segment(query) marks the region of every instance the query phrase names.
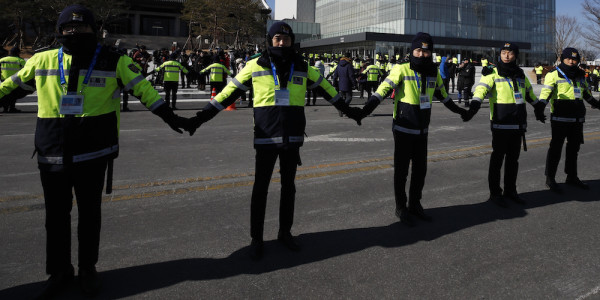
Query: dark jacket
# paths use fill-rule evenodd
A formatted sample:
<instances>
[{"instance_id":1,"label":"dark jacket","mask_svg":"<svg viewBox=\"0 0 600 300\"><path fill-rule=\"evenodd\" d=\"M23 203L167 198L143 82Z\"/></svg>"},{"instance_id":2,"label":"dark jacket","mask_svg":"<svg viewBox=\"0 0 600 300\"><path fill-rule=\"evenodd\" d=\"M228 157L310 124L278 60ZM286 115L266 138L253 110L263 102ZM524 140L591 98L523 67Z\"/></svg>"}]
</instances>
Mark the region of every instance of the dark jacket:
<instances>
[{"instance_id":1,"label":"dark jacket","mask_svg":"<svg viewBox=\"0 0 600 300\"><path fill-rule=\"evenodd\" d=\"M338 82L338 87L340 91L351 92L353 88L357 85L356 79L354 77L354 70L352 64L347 60L341 59L339 64L334 72L333 77L333 83Z\"/></svg>"}]
</instances>

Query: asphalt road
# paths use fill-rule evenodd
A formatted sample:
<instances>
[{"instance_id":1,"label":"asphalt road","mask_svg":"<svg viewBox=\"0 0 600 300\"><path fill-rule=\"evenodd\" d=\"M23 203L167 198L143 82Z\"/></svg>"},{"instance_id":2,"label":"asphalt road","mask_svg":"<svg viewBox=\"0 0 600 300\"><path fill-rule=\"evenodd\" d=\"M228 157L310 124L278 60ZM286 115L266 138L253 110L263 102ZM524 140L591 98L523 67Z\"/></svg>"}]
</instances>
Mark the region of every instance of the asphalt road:
<instances>
[{"instance_id":1,"label":"asphalt road","mask_svg":"<svg viewBox=\"0 0 600 300\"><path fill-rule=\"evenodd\" d=\"M429 166L422 202L434 222L420 222L413 228L402 226L394 215L393 172L392 106L388 99L359 127L350 119L338 117L336 110L321 99L316 107L306 107L308 138L301 150L303 164L298 170L295 220L293 231L304 248L296 254L277 243L279 178L276 172L271 185L265 223L265 258L255 263L247 257L249 238L249 210L254 168L252 140L252 110L241 106L237 111L223 111L191 137L173 132L163 122L131 99L133 112L121 114L120 157L115 161L114 194L104 196L99 268L104 287L98 299L131 298L168 299L365 299L600 299L600 168L600 111L588 109L585 137L579 156L580 177L592 186L588 192L561 184L567 194L560 196L550 193L544 185L544 161L550 138L550 125L537 122L529 109L528 152L521 152L518 189L527 204L500 208L486 201L488 196L487 173L491 144L487 101L474 119L466 124L439 103L434 103L429 138ZM0 299L28 299L38 294L44 283L45 238L43 196L35 159L31 159L35 126L35 106L18 103L25 113L0 115L0 155L2 162L0 181ZM206 99L181 101L178 115L191 116L206 103ZM67 298L82 297L75 284L63 295ZM556 181L564 182L563 161ZM78 213L73 209L73 241ZM77 246L73 242L73 259L76 263Z\"/></svg>"}]
</instances>

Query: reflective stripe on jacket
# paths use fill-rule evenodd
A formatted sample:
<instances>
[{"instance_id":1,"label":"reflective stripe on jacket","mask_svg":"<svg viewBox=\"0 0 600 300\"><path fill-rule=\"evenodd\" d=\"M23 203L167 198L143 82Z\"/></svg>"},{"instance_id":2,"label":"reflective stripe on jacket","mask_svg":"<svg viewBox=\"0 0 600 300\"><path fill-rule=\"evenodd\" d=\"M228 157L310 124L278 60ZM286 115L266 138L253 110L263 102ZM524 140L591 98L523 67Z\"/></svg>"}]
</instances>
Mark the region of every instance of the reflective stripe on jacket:
<instances>
[{"instance_id":1,"label":"reflective stripe on jacket","mask_svg":"<svg viewBox=\"0 0 600 300\"><path fill-rule=\"evenodd\" d=\"M118 142L120 99L121 89L131 90L149 110L153 110L164 103L158 93L143 76L130 57L121 55L114 49L103 47L98 57L97 62L86 87L81 86L88 69L80 69L75 92L83 91L83 114L65 116L59 113L60 103L65 90L60 82L58 58L58 49L38 53L28 60L23 69L5 81L0 86L0 98L8 94L19 86L35 81L35 85L38 95L38 114L35 143L39 163L48 164L66 164L72 162L79 162L104 157L116 157L118 153ZM65 52L63 64L65 79L69 83L73 57Z\"/></svg>"},{"instance_id":2,"label":"reflective stripe on jacket","mask_svg":"<svg viewBox=\"0 0 600 300\"><path fill-rule=\"evenodd\" d=\"M420 98L422 92L427 96L431 105L433 97L435 97L442 102L451 101L443 85L443 81L438 69L436 77L425 77L425 83L422 75L412 70L409 63L401 63L394 66L390 73L380 85L374 95L381 101L395 90L393 119L394 117L395 130L409 132L409 130L400 130L400 128L409 129L413 132L426 133L430 122L431 109L421 109Z\"/></svg>"}]
</instances>

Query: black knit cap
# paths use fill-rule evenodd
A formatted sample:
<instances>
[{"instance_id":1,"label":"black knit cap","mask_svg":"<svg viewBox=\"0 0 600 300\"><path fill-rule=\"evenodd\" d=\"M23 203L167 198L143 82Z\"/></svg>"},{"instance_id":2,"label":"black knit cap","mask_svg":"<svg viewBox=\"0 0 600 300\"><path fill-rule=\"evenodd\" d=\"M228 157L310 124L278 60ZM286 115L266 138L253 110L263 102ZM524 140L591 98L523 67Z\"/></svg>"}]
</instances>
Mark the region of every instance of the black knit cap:
<instances>
[{"instance_id":1,"label":"black knit cap","mask_svg":"<svg viewBox=\"0 0 600 300\"><path fill-rule=\"evenodd\" d=\"M512 51L517 57L519 54L519 48L515 43L507 42L501 47L500 51L505 50L507 50Z\"/></svg>"},{"instance_id":2,"label":"black knit cap","mask_svg":"<svg viewBox=\"0 0 600 300\"><path fill-rule=\"evenodd\" d=\"M282 21L278 21L278 22L273 23L270 28L268 34L270 39L274 39L272 38L277 34L284 34L289 36L292 38L292 42L293 44L295 40L295 36L291 27L286 23Z\"/></svg>"},{"instance_id":3,"label":"black knit cap","mask_svg":"<svg viewBox=\"0 0 600 300\"><path fill-rule=\"evenodd\" d=\"M579 61L581 61L581 58L579 53L577 49L573 48L566 48L562 51L561 58L560 56L561 61L565 59L566 58L570 58Z\"/></svg>"},{"instance_id":4,"label":"black knit cap","mask_svg":"<svg viewBox=\"0 0 600 300\"><path fill-rule=\"evenodd\" d=\"M62 32L62 26L68 23L82 23L90 25L94 32L98 31L97 30L94 16L92 12L84 6L77 4L66 7L60 14L57 23L56 28L58 32Z\"/></svg>"},{"instance_id":5,"label":"black knit cap","mask_svg":"<svg viewBox=\"0 0 600 300\"><path fill-rule=\"evenodd\" d=\"M411 46L411 52L415 49L420 48L424 50L428 50L433 51L433 48L434 44L432 38L428 33L420 32L415 35L415 36L412 41Z\"/></svg>"}]
</instances>

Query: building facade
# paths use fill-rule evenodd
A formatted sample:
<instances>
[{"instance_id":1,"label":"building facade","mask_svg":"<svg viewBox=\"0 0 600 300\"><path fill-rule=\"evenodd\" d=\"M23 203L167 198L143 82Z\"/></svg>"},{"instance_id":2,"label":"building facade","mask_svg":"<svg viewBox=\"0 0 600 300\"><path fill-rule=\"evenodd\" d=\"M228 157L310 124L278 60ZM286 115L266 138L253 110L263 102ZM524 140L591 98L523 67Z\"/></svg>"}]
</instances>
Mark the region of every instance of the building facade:
<instances>
[{"instance_id":1,"label":"building facade","mask_svg":"<svg viewBox=\"0 0 600 300\"><path fill-rule=\"evenodd\" d=\"M308 52L330 51L345 52L373 57L376 53L406 55L412 36L418 32L429 32L434 38L436 55L463 55L475 60L485 57L496 60L497 50L503 42L510 41L518 44L522 50L519 58L520 64L531 65L537 62L550 62L555 59L549 47L554 41L554 29L551 21L555 15L555 0L534 0L526 1L504 0L371 0L315 0L315 22L321 24L321 40L305 41L301 43L301 47Z\"/></svg>"}]
</instances>

